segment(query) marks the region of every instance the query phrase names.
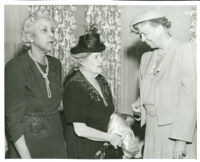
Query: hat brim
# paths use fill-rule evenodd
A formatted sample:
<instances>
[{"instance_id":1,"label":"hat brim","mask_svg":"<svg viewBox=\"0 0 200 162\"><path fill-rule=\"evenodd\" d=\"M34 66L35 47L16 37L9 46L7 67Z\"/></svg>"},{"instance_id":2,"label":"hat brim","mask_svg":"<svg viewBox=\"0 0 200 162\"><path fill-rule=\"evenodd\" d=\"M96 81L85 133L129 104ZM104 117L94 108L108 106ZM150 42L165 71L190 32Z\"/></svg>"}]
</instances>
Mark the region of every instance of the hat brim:
<instances>
[{"instance_id":1,"label":"hat brim","mask_svg":"<svg viewBox=\"0 0 200 162\"><path fill-rule=\"evenodd\" d=\"M165 18L163 17L158 17L156 18L155 18L144 20L134 23L134 25L130 25L130 27L131 31L137 33L139 31L135 28L138 24L146 22L157 19L161 18Z\"/></svg>"},{"instance_id":2,"label":"hat brim","mask_svg":"<svg viewBox=\"0 0 200 162\"><path fill-rule=\"evenodd\" d=\"M146 12L145 12L142 14L138 16L133 20L130 22L129 27L130 27L133 32L134 30L134 26L140 23L141 23L152 20L166 17L159 12L155 10L151 10Z\"/></svg>"},{"instance_id":3,"label":"hat brim","mask_svg":"<svg viewBox=\"0 0 200 162\"><path fill-rule=\"evenodd\" d=\"M105 50L105 45L102 43L100 44L94 48L86 49L87 48L82 48L78 46L76 46L72 48L71 47L70 53L74 55L76 55L80 53L90 52L88 53L97 52L101 52Z\"/></svg>"},{"instance_id":4,"label":"hat brim","mask_svg":"<svg viewBox=\"0 0 200 162\"><path fill-rule=\"evenodd\" d=\"M147 18L149 17L141 19L139 19L135 20L130 23L130 26L133 26L143 22L152 20L162 18L164 18L164 16L160 16L158 17L159 16L155 17Z\"/></svg>"}]
</instances>

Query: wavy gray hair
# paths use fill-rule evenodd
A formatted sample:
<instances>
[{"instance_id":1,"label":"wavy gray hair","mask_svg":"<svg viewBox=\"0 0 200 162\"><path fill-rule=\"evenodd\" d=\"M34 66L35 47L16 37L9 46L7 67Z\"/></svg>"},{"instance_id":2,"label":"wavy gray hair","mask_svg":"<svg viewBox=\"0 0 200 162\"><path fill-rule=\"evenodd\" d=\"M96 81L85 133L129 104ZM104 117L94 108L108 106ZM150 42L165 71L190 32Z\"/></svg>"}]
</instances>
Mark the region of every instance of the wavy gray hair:
<instances>
[{"instance_id":1,"label":"wavy gray hair","mask_svg":"<svg viewBox=\"0 0 200 162\"><path fill-rule=\"evenodd\" d=\"M40 13L34 13L32 14L28 17L25 20L22 25L21 32L21 39L22 43L25 48L30 48L31 46L32 40L31 42L30 35L31 34L33 34L33 25L37 20L42 19L42 18L47 19L52 22L53 25L53 21L52 18L48 15L43 15Z\"/></svg>"}]
</instances>

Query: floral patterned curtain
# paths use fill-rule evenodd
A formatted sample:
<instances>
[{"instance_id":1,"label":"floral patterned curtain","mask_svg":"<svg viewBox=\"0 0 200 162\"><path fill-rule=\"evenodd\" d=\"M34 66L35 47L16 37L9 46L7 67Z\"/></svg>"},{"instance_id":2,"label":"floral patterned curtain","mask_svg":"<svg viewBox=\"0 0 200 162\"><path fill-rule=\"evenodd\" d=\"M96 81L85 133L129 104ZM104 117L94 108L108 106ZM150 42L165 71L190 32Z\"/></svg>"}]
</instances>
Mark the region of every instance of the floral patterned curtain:
<instances>
[{"instance_id":1,"label":"floral patterned curtain","mask_svg":"<svg viewBox=\"0 0 200 162\"><path fill-rule=\"evenodd\" d=\"M197 13L196 6L192 6L192 9L190 13L191 19L190 34L191 38L189 39L193 42L194 41L196 41L196 37L197 37L196 33L197 21Z\"/></svg>"},{"instance_id":2,"label":"floral patterned curtain","mask_svg":"<svg viewBox=\"0 0 200 162\"><path fill-rule=\"evenodd\" d=\"M54 22L55 28L55 37L56 41L54 49L54 51L50 54L54 57L60 60L62 65L62 74L63 78L66 76L74 63L74 59L71 57L70 52L70 48L74 46L75 46L76 41L75 40L76 24L75 17L76 11L76 7L71 5L35 5L29 7L29 13L31 14L35 12L38 14L48 15L51 16Z\"/></svg>"},{"instance_id":3,"label":"floral patterned curtain","mask_svg":"<svg viewBox=\"0 0 200 162\"><path fill-rule=\"evenodd\" d=\"M120 21L121 10L119 6L101 5L87 5L85 9L85 18L87 25L94 24L96 24L98 28L98 31L101 37L101 39L104 43L106 47L106 49L103 53L103 74L107 79L111 87L114 100L114 102L116 110L118 110L118 106L120 105L120 92L121 70L121 36L120 38L121 30L121 19Z\"/></svg>"},{"instance_id":4,"label":"floral patterned curtain","mask_svg":"<svg viewBox=\"0 0 200 162\"><path fill-rule=\"evenodd\" d=\"M103 74L107 79L111 87L114 99L116 110L119 110L120 101L121 95L120 97L121 77L121 60L122 62L121 53L121 37L120 39L121 31L121 22L120 18L121 14L121 7L114 5L85 5L85 20L86 26L92 24L96 24L98 28L99 32L101 36L101 40L105 43L106 49L103 53L104 62L103 63ZM63 77L67 75L72 66L75 64L75 60L71 56L69 51L71 47L75 45L75 36L77 28L76 27L76 21L75 17L76 13L76 6L70 5L37 5L29 7L29 13L39 12L43 14L47 14L51 16L55 24L55 31L56 43L54 51L52 55L60 60L62 64L62 73ZM193 6L191 10L187 12L191 15L191 22L190 31L191 41L196 41L196 33L197 13L196 6Z\"/></svg>"},{"instance_id":5,"label":"floral patterned curtain","mask_svg":"<svg viewBox=\"0 0 200 162\"><path fill-rule=\"evenodd\" d=\"M86 26L91 24L95 24L99 27L99 31L102 41L106 44L106 49L103 54L104 61L103 66L103 73L109 82L111 87L116 108L117 110L117 106L120 105L120 89L121 67L121 40L120 36L121 28L120 14L121 10L119 6L85 6L85 14ZM46 5L34 5L29 8L30 14L36 12L41 14L50 15L54 21L55 27L55 34L56 42L54 50L51 55L56 58L60 60L62 64L62 73L63 77L66 76L73 65L76 64L74 59L71 56L69 51L71 47L75 46L76 40L75 42L76 22L75 18L76 10L76 6Z\"/></svg>"}]
</instances>

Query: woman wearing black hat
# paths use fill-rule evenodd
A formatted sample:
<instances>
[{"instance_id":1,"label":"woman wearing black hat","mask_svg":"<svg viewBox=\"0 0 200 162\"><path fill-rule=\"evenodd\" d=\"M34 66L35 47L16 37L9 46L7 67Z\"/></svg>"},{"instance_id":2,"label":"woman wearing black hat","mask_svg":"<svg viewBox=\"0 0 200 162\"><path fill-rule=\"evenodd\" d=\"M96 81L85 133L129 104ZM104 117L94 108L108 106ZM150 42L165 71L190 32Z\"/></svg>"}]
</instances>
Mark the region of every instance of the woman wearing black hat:
<instances>
[{"instance_id":1,"label":"woman wearing black hat","mask_svg":"<svg viewBox=\"0 0 200 162\"><path fill-rule=\"evenodd\" d=\"M154 50L143 54L140 67L140 99L135 103L132 106L134 113L141 113L141 127L146 123L144 154L144 158L162 158L169 159L196 158L196 81L196 59L195 44L187 42L181 43L174 39L169 33L169 29L171 24L166 17L159 12L154 10L150 10L140 15L131 22L130 27L133 32L140 35L141 40L147 43Z\"/></svg>"},{"instance_id":2,"label":"woman wearing black hat","mask_svg":"<svg viewBox=\"0 0 200 162\"><path fill-rule=\"evenodd\" d=\"M96 33L96 28L91 28L88 34L80 36L79 41L77 46L71 49L71 53L73 57L77 59L79 63L79 68L72 73L66 80L64 86L64 96L63 100L66 123L65 128L65 132L67 148L67 157L75 159L95 159L95 153L101 148L105 141L109 142L115 147L120 146L122 141L121 137L115 134L111 134L107 133L107 128L110 117L114 110L111 91L109 86L105 78L100 74L102 71L102 57L101 52L105 49L105 45L100 41L100 37L98 33Z\"/></svg>"}]
</instances>

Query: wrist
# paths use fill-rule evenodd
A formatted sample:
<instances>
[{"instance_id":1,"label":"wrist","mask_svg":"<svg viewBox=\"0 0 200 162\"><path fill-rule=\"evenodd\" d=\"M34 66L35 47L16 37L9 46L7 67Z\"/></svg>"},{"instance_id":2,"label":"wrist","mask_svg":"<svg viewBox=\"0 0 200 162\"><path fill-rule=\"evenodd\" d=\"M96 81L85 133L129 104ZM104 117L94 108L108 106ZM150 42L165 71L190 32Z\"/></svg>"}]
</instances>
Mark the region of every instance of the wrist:
<instances>
[{"instance_id":1,"label":"wrist","mask_svg":"<svg viewBox=\"0 0 200 162\"><path fill-rule=\"evenodd\" d=\"M176 140L176 143L186 144L186 141L178 140Z\"/></svg>"},{"instance_id":2,"label":"wrist","mask_svg":"<svg viewBox=\"0 0 200 162\"><path fill-rule=\"evenodd\" d=\"M107 136L106 141L109 142L111 141L112 137L110 133L107 133Z\"/></svg>"}]
</instances>

